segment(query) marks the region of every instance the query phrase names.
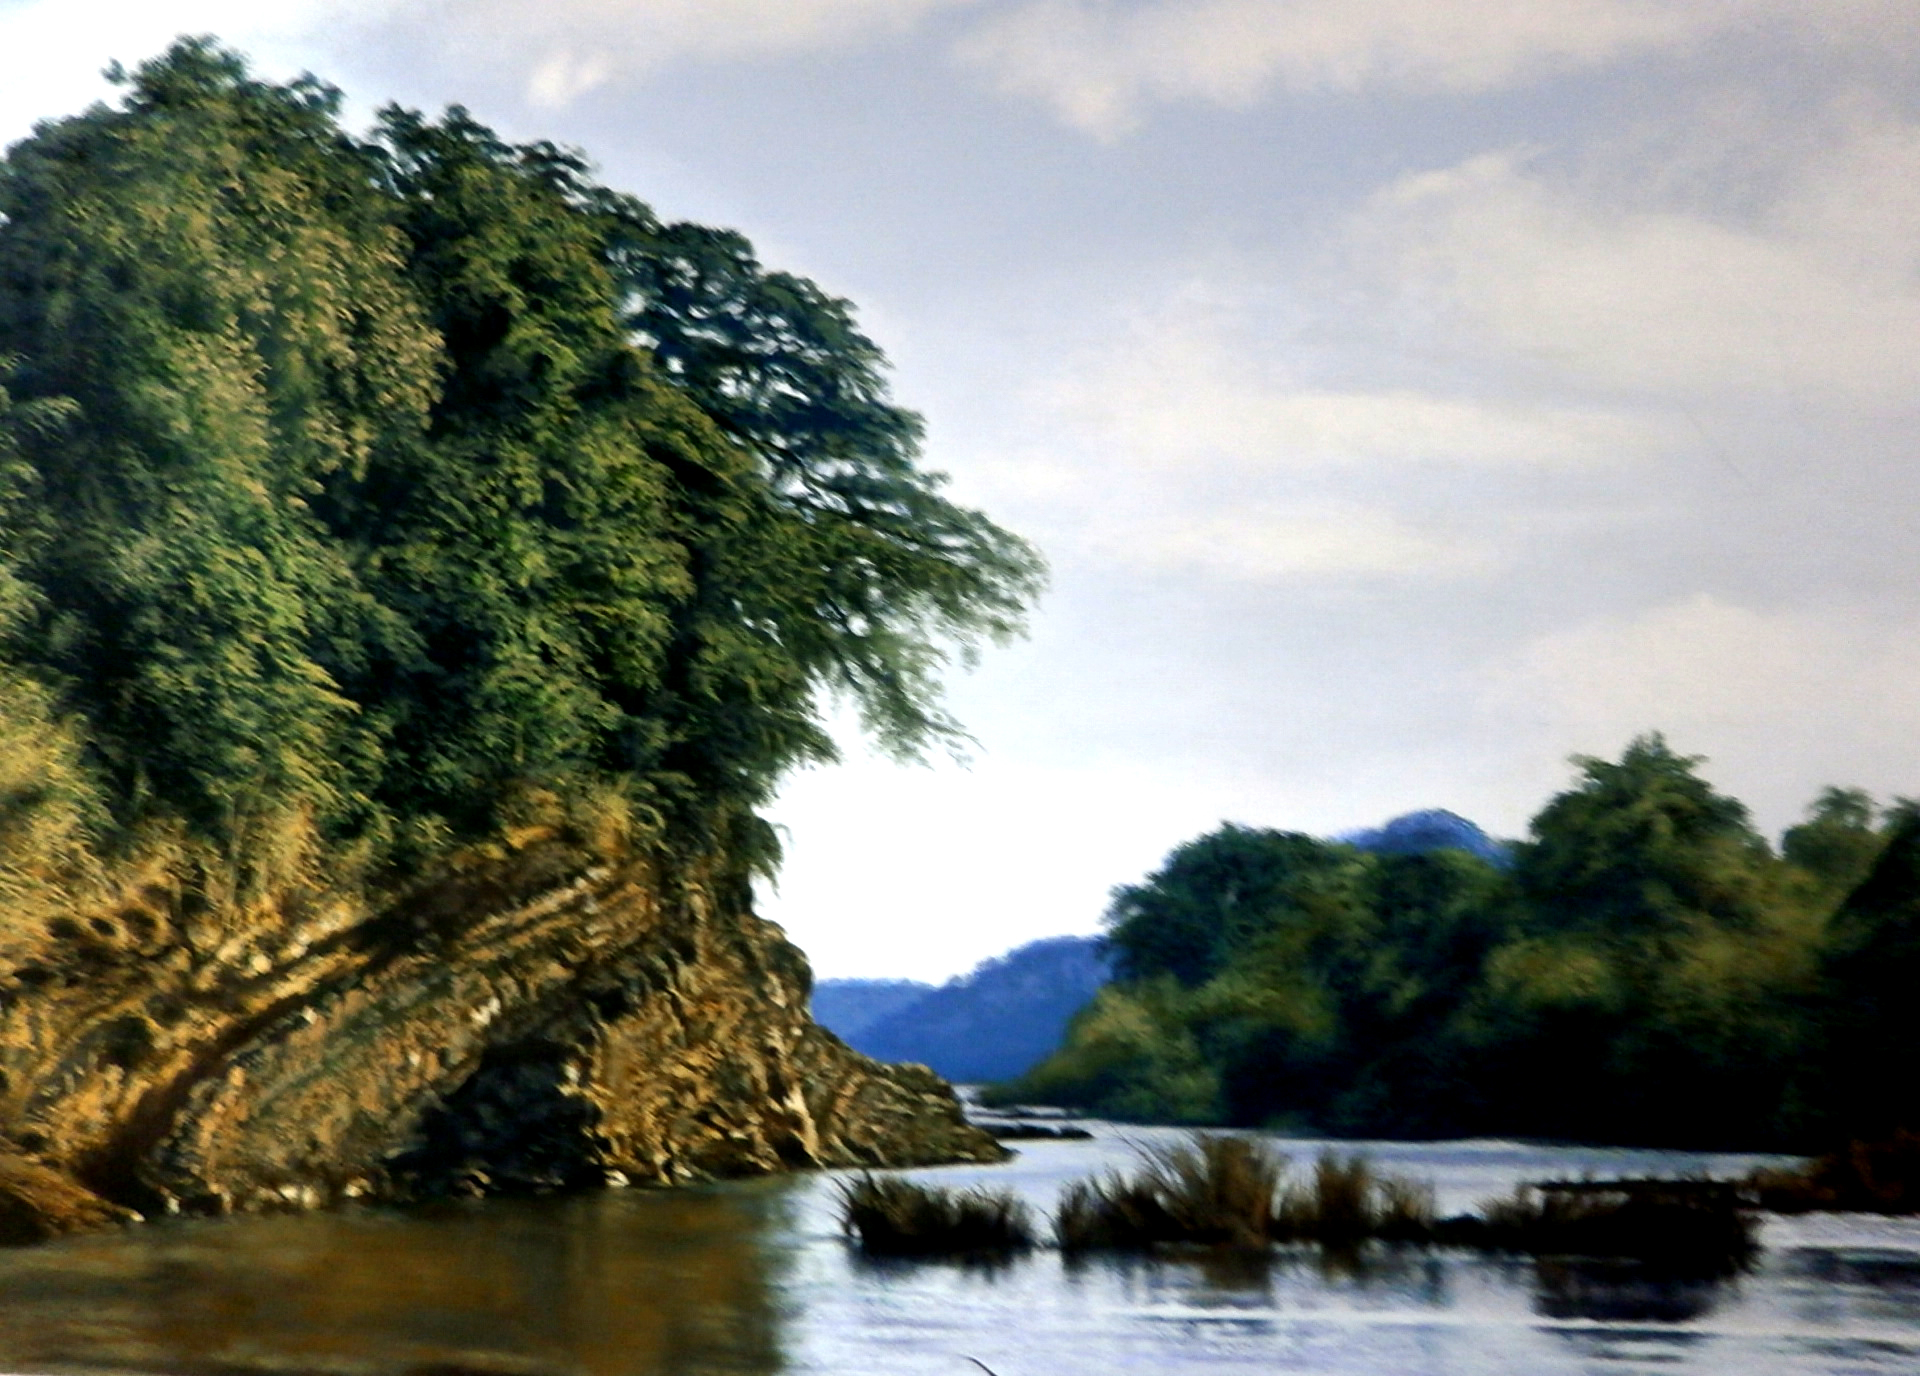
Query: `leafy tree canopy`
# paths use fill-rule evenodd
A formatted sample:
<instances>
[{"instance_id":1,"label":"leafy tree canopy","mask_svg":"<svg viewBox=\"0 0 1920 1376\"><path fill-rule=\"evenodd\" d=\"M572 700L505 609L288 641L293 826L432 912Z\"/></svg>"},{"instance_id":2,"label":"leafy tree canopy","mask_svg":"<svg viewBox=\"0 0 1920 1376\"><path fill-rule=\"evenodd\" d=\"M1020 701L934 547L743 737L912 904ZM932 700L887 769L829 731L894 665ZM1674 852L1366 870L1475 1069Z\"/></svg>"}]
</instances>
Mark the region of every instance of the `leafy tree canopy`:
<instances>
[{"instance_id":1,"label":"leafy tree canopy","mask_svg":"<svg viewBox=\"0 0 1920 1376\"><path fill-rule=\"evenodd\" d=\"M1774 854L1745 813L1656 734L1635 739L1616 761L1576 756L1574 784L1545 804L1507 870L1463 848L1385 855L1295 834L1230 825L1177 847L1154 875L1117 891L1108 918L1119 978L1071 1026L1059 1052L998 1093L1011 1102L1043 1098L1113 1115L1278 1125L1357 1135L1513 1134L1690 1145L1803 1147L1916 1122L1920 1089L1894 1053L1917 1034L1911 993L1920 938L1920 822L1905 801L1879 813L1868 794L1831 787Z\"/></svg>"},{"instance_id":2,"label":"leafy tree canopy","mask_svg":"<svg viewBox=\"0 0 1920 1376\"><path fill-rule=\"evenodd\" d=\"M85 757L118 826L171 816L238 852L258 827L291 816L386 854L486 831L516 795L611 788L658 822L707 826L745 815L786 767L831 756L822 697L850 697L883 743L908 753L955 737L935 680L950 655L1013 633L1042 573L1030 547L941 494L942 478L919 467L920 421L888 399L883 358L842 303L806 281L763 269L737 234L658 221L642 203L594 184L581 158L547 144L509 145L456 107L439 120L391 107L364 139L340 127L338 92L309 77L283 86L254 79L237 56L199 39L124 76L121 104L41 126L0 163L0 465L5 465L4 558L17 588L0 651L84 725Z\"/></svg>"},{"instance_id":3,"label":"leafy tree canopy","mask_svg":"<svg viewBox=\"0 0 1920 1376\"><path fill-rule=\"evenodd\" d=\"M1634 739L1618 762L1577 756L1581 777L1575 787L1553 798L1531 824L1531 841L1520 850L1515 875L1540 927L1622 938L1681 933L1704 922L1748 925L1762 896L1759 874L1771 852L1751 826L1743 804L1717 792L1695 772L1701 758L1675 754L1659 733Z\"/></svg>"}]
</instances>

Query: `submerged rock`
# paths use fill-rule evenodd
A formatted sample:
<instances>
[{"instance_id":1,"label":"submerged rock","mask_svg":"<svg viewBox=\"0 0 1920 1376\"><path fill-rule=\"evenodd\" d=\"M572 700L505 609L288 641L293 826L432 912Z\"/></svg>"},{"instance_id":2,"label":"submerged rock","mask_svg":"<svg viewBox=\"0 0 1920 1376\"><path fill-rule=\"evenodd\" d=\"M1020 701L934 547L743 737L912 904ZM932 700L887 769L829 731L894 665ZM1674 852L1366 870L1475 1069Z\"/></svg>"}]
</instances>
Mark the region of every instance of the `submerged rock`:
<instances>
[{"instance_id":1,"label":"submerged rock","mask_svg":"<svg viewBox=\"0 0 1920 1376\"><path fill-rule=\"evenodd\" d=\"M965 1121L948 1085L921 1067L882 1065L852 1051L808 1018L809 968L776 926L751 914L747 882L718 865L595 858L553 836L522 836L515 848L372 907L311 896L239 910L163 884L14 947L0 990L0 1134L13 1153L0 1177L0 1238L17 1242L155 1213L310 1208L350 1198L405 1198L617 1184L669 1184L811 1166L890 1166L1003 1159L1006 1150Z\"/></svg>"}]
</instances>

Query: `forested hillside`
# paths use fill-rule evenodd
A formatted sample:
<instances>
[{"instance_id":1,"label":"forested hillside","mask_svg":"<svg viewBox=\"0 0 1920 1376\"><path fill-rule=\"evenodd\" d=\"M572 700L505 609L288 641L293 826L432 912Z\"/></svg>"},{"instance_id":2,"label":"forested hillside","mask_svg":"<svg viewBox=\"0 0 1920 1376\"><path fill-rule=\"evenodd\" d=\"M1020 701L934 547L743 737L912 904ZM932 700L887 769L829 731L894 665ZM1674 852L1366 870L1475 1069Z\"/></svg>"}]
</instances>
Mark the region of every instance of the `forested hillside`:
<instances>
[{"instance_id":1,"label":"forested hillside","mask_svg":"<svg viewBox=\"0 0 1920 1376\"><path fill-rule=\"evenodd\" d=\"M1575 785L1548 802L1504 866L1462 848L1405 854L1232 825L1178 847L1146 881L1118 890L1107 918L1117 977L1074 1022L1063 1048L999 1095L1067 1104L1122 1118L1281 1125L1352 1135L1413 1136L1491 1134L1699 1146L1804 1147L1920 1123L1914 989L1920 988L1920 812L1905 799L1881 811L1859 790L1827 789L1776 851L1752 827L1745 808L1704 781L1698 764L1655 735L1637 739L1617 762L1582 757Z\"/></svg>"}]
</instances>

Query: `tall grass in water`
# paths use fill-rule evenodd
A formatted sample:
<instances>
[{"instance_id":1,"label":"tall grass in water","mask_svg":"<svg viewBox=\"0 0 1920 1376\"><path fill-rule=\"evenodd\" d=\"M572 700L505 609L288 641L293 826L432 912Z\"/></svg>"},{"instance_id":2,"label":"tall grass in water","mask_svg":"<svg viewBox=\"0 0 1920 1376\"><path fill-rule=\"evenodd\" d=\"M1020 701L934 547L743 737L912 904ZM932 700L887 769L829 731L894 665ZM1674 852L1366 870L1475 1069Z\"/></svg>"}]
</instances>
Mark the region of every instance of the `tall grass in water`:
<instances>
[{"instance_id":1,"label":"tall grass in water","mask_svg":"<svg viewBox=\"0 0 1920 1376\"><path fill-rule=\"evenodd\" d=\"M1369 1239L1421 1243L1431 1238L1435 1216L1433 1188L1399 1177L1378 1174L1365 1156L1356 1154L1345 1159L1327 1151L1317 1161L1311 1182L1284 1190L1275 1207L1274 1234L1281 1240L1312 1241L1333 1248L1351 1247Z\"/></svg>"},{"instance_id":2,"label":"tall grass in water","mask_svg":"<svg viewBox=\"0 0 1920 1376\"><path fill-rule=\"evenodd\" d=\"M1287 1160L1263 1141L1201 1133L1186 1144L1141 1148L1141 1166L1129 1177L1117 1173L1068 1186L1055 1217L1055 1237L1063 1251L1150 1248L1158 1244L1195 1244L1248 1249L1283 1241L1311 1241L1334 1247L1350 1247L1370 1238L1400 1241L1424 1241L1433 1227L1432 1190L1401 1179L1378 1176L1364 1157L1322 1156L1309 1183L1291 1187L1286 1180Z\"/></svg>"},{"instance_id":3,"label":"tall grass in water","mask_svg":"<svg viewBox=\"0 0 1920 1376\"><path fill-rule=\"evenodd\" d=\"M839 1185L842 1229L869 1254L883 1256L1002 1255L1029 1249L1035 1240L1029 1208L1007 1191L954 1190L925 1186L897 1176L878 1177L867 1174Z\"/></svg>"},{"instance_id":4,"label":"tall grass in water","mask_svg":"<svg viewBox=\"0 0 1920 1376\"><path fill-rule=\"evenodd\" d=\"M1263 1143L1235 1137L1197 1133L1190 1143L1139 1148L1142 1163L1131 1178L1113 1172L1100 1179L1072 1183L1065 1191L1055 1217L1055 1238L1063 1251L1146 1248L1163 1242L1248 1247L1265 1246L1272 1238L1272 1205L1286 1168L1286 1160Z\"/></svg>"},{"instance_id":5,"label":"tall grass in water","mask_svg":"<svg viewBox=\"0 0 1920 1376\"><path fill-rule=\"evenodd\" d=\"M1745 1267L1757 1250L1755 1220L1738 1187L1728 1182L1683 1179L1598 1181L1519 1186L1511 1196L1482 1203L1479 1218L1451 1220L1442 1228L1442 1240L1483 1249L1521 1252L1540 1257L1605 1258L1638 1263L1649 1271L1692 1277L1729 1275Z\"/></svg>"},{"instance_id":6,"label":"tall grass in water","mask_svg":"<svg viewBox=\"0 0 1920 1376\"><path fill-rule=\"evenodd\" d=\"M1745 1179L1765 1209L1783 1213L1829 1210L1899 1214L1920 1214L1920 1133L1901 1129L1890 1137L1869 1141L1857 1140L1799 1170L1756 1170Z\"/></svg>"}]
</instances>

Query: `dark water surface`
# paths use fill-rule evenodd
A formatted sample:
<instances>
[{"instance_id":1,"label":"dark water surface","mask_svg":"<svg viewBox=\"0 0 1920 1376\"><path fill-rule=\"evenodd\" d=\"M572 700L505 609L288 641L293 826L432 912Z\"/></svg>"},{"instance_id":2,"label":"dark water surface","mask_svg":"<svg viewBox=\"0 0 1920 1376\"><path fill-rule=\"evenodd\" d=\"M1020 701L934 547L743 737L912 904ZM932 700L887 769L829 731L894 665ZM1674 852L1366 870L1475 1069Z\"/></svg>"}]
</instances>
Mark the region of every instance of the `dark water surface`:
<instances>
[{"instance_id":1,"label":"dark water surface","mask_svg":"<svg viewBox=\"0 0 1920 1376\"><path fill-rule=\"evenodd\" d=\"M1759 1267L1730 1283L1654 1288L1602 1274L1452 1253L1386 1249L1340 1266L1309 1252L1280 1254L1270 1264L1118 1261L1071 1265L1045 1251L993 1270L939 1263L873 1264L852 1253L836 1232L831 1177L817 1176L673 1192L628 1190L565 1198L479 1202L404 1213L371 1209L282 1218L182 1222L0 1254L0 1368L6 1371L311 1372L452 1376L464 1372L631 1376L775 1373L978 1376L973 1357L1001 1376L1072 1376L1112 1372L1458 1374L1654 1373L1920 1373L1920 1222L1818 1216L1769 1222ZM1756 1159L1467 1143L1367 1145L1381 1167L1434 1182L1444 1211L1464 1208L1527 1177L1742 1171ZM915 1172L948 1183L1010 1185L1046 1209L1064 1182L1131 1159L1126 1141L1159 1132L1101 1128L1095 1142L1031 1142L1012 1165ZM1319 1143L1284 1143L1298 1164L1310 1164Z\"/></svg>"}]
</instances>

